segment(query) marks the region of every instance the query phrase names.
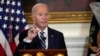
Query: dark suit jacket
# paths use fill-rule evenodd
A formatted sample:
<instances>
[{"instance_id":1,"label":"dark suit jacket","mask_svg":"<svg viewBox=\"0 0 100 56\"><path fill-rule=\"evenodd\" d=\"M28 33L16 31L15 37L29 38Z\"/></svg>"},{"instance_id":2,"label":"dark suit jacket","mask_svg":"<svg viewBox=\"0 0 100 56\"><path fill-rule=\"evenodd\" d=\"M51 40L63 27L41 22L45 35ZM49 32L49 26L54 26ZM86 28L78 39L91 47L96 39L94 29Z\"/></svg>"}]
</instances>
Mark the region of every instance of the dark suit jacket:
<instances>
[{"instance_id":1,"label":"dark suit jacket","mask_svg":"<svg viewBox=\"0 0 100 56\"><path fill-rule=\"evenodd\" d=\"M65 44L63 34L60 32L55 30L48 27L48 49L66 49L66 45ZM41 45L40 42L41 42L38 36L38 35L33 39L31 43L27 43L22 40L27 36L27 34L28 30L21 32L21 34L19 36L19 44L16 50L18 51L20 49L41 49Z\"/></svg>"}]
</instances>

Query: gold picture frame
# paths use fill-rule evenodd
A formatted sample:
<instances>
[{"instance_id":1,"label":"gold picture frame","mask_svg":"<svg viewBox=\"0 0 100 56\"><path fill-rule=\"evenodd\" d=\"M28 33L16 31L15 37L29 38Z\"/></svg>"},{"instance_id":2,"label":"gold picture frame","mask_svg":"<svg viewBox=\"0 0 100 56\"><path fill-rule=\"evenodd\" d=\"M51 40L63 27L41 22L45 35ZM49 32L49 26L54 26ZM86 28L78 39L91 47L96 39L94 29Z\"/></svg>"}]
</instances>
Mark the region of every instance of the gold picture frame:
<instances>
[{"instance_id":1,"label":"gold picture frame","mask_svg":"<svg viewBox=\"0 0 100 56\"><path fill-rule=\"evenodd\" d=\"M36 4L37 3L44 3L48 5L50 11L49 16L50 14L50 18L49 22L50 24L55 23L87 23L91 22L92 14L91 10L89 6L90 2L96 1L94 0L23 0L22 3L22 4L24 7L25 13L26 11L25 15L27 19L28 23L33 23L33 22L30 15L31 15L31 10L32 6Z\"/></svg>"},{"instance_id":2,"label":"gold picture frame","mask_svg":"<svg viewBox=\"0 0 100 56\"><path fill-rule=\"evenodd\" d=\"M81 11L79 12L51 12L49 13L50 17L49 22L50 24L54 23L52 24L57 23L90 23L92 18L92 12L90 11ZM34 22L32 21L31 17L31 13L25 13L26 19L27 17L27 22L30 24Z\"/></svg>"}]
</instances>

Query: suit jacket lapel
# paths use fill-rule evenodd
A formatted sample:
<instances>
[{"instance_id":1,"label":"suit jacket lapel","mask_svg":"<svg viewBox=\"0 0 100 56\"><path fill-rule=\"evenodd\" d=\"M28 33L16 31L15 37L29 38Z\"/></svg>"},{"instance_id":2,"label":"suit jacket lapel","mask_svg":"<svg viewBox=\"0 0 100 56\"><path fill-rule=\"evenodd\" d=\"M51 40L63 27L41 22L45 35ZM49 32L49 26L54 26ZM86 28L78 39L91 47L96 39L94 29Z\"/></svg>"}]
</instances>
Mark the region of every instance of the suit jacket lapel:
<instances>
[{"instance_id":1,"label":"suit jacket lapel","mask_svg":"<svg viewBox=\"0 0 100 56\"><path fill-rule=\"evenodd\" d=\"M53 40L54 37L51 29L48 27L48 49L54 48L53 47L54 45L53 44L54 38Z\"/></svg>"}]
</instances>

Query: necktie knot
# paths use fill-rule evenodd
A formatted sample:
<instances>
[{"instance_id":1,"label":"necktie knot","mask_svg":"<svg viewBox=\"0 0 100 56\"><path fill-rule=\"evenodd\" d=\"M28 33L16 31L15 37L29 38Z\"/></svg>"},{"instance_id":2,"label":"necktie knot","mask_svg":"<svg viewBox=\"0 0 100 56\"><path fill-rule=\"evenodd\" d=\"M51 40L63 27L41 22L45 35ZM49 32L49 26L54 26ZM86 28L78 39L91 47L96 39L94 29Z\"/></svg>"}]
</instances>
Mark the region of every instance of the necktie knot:
<instances>
[{"instance_id":1,"label":"necktie knot","mask_svg":"<svg viewBox=\"0 0 100 56\"><path fill-rule=\"evenodd\" d=\"M41 35L45 34L43 33L45 32L40 32Z\"/></svg>"},{"instance_id":2,"label":"necktie knot","mask_svg":"<svg viewBox=\"0 0 100 56\"><path fill-rule=\"evenodd\" d=\"M45 41L46 37L45 39L44 32L40 32L40 36L43 41Z\"/></svg>"}]
</instances>

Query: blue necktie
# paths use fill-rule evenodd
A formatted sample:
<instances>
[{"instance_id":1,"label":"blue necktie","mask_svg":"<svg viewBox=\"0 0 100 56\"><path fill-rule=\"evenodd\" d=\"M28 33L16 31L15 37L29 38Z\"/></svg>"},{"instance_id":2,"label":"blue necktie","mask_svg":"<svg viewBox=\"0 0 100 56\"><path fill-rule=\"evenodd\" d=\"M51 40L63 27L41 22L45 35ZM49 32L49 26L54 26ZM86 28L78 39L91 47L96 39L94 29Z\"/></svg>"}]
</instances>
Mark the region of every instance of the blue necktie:
<instances>
[{"instance_id":1,"label":"blue necktie","mask_svg":"<svg viewBox=\"0 0 100 56\"><path fill-rule=\"evenodd\" d=\"M44 36L44 32L40 32L40 37L42 49L45 49L46 48L45 41L46 38Z\"/></svg>"}]
</instances>

